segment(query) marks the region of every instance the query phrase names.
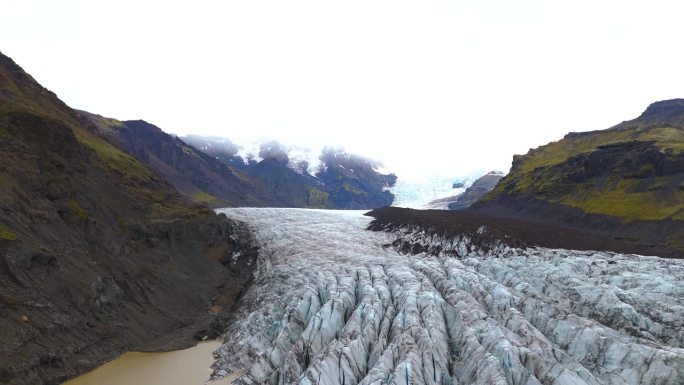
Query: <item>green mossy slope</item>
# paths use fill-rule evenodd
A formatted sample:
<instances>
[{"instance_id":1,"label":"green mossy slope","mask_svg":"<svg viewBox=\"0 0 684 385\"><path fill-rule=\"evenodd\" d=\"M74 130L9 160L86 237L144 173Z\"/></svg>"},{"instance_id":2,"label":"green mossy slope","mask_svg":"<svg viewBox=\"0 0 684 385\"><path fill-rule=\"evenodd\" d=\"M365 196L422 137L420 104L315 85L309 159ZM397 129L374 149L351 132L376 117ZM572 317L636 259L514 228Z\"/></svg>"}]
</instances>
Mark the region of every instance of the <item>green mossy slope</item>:
<instances>
[{"instance_id":1,"label":"green mossy slope","mask_svg":"<svg viewBox=\"0 0 684 385\"><path fill-rule=\"evenodd\" d=\"M684 219L684 128L667 122L666 117L678 122L677 115L667 114L662 120L644 126L640 118L619 125L612 129L582 133L572 133L560 140L532 150L525 155L515 157L511 171L483 201L499 200L502 195L522 195L548 202L578 208L587 213L611 215L624 221L645 220ZM651 116L650 109L662 110L660 104L672 101L654 103L644 114Z\"/></svg>"},{"instance_id":2,"label":"green mossy slope","mask_svg":"<svg viewBox=\"0 0 684 385\"><path fill-rule=\"evenodd\" d=\"M569 227L618 239L630 239L643 245L668 248L674 252L668 255L680 255L684 248L684 100L678 99L654 103L637 119L621 123L607 130L568 134L563 139L529 151L526 155L515 156L510 173L500 181L496 187L473 206L472 211L484 214Z\"/></svg>"}]
</instances>

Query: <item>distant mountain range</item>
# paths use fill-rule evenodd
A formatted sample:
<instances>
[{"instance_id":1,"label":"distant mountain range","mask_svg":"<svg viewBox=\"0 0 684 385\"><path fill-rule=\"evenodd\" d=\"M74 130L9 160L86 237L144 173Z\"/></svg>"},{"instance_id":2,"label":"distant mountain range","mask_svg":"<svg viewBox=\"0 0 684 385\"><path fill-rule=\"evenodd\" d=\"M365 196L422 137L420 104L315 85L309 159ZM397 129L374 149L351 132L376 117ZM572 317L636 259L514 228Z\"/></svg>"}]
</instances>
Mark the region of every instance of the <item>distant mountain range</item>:
<instances>
[{"instance_id":1,"label":"distant mountain range","mask_svg":"<svg viewBox=\"0 0 684 385\"><path fill-rule=\"evenodd\" d=\"M275 142L268 142L260 145L259 153L246 159L238 155L238 147L226 138L187 136L183 140L246 176L270 191L275 191L276 206L346 209L363 209L371 207L379 207L392 204L394 197L387 189L394 186L397 178L394 174L383 174L378 171L380 164L369 159L330 147L324 149L318 157L319 165L311 165L307 160L291 159L288 149Z\"/></svg>"},{"instance_id":2,"label":"distant mountain range","mask_svg":"<svg viewBox=\"0 0 684 385\"><path fill-rule=\"evenodd\" d=\"M244 159L237 155L237 148L229 139L192 136L181 138L165 133L158 127L141 120L131 121L120 121L84 112L83 116L90 120L107 140L134 157L160 175L191 201L215 207L253 206L346 209L367 209L391 204L395 197L387 190L396 182L396 175L377 172L377 164L369 159L330 148L325 149L320 155L321 167L316 173L310 175L308 162L291 162L286 151L276 142L262 143L258 157Z\"/></svg>"}]
</instances>

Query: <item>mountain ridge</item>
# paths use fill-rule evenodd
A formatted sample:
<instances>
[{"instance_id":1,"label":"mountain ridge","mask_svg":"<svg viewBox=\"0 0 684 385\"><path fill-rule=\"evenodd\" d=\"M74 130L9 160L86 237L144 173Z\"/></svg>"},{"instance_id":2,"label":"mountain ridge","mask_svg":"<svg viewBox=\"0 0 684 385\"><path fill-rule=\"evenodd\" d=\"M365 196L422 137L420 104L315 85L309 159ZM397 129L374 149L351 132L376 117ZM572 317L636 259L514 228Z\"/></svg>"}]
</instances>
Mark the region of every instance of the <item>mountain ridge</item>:
<instances>
[{"instance_id":1,"label":"mountain ridge","mask_svg":"<svg viewBox=\"0 0 684 385\"><path fill-rule=\"evenodd\" d=\"M384 181L392 185L397 177L381 174L371 167L364 167L365 159L354 155L356 166L366 170L362 178L348 174L325 178L325 175L310 175L306 168L296 170L288 166L288 156L275 141L261 144L261 161L250 159L246 162L234 152L213 152L213 147L201 145L209 138L198 136L179 137L166 133L160 128L143 120L121 121L82 111L80 115L95 126L99 134L137 160L163 177L191 202L200 203L212 208L225 207L287 207L349 209L370 209L392 203L394 196L377 183ZM321 157L327 157L325 150ZM353 185L354 189L346 188Z\"/></svg>"},{"instance_id":2,"label":"mountain ridge","mask_svg":"<svg viewBox=\"0 0 684 385\"><path fill-rule=\"evenodd\" d=\"M391 204L395 197L387 189L395 184L397 177L393 174L382 174L372 160L331 147L324 148L318 158L321 163L319 169L309 172L310 164L306 161L290 159L287 150L277 142L273 141L261 144L258 156L261 160L257 160L256 156L245 159L239 155L237 146L225 138L212 138L197 136L190 136L182 138L196 148L243 173L254 178L255 182L261 184L267 191L274 191L278 196L282 188L289 193L285 195L280 194L278 201L285 207L298 207L340 209L369 209Z\"/></svg>"},{"instance_id":3,"label":"mountain ridge","mask_svg":"<svg viewBox=\"0 0 684 385\"><path fill-rule=\"evenodd\" d=\"M604 130L568 134L560 140L531 150L526 154L514 156L510 173L500 181L494 189L471 207L472 212L564 226L615 238L628 239L639 244L666 247L674 254L684 252L684 129L679 124L684 122L684 99L654 102L638 117Z\"/></svg>"}]
</instances>

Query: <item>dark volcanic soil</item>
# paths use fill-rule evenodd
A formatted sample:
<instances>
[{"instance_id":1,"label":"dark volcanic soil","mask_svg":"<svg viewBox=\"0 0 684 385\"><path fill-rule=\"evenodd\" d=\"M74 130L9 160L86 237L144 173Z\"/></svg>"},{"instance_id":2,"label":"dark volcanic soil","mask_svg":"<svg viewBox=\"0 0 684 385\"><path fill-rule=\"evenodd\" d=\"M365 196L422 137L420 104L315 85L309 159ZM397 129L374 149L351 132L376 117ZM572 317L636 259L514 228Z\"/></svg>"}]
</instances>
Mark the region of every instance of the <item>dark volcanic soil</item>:
<instances>
[{"instance_id":1,"label":"dark volcanic soil","mask_svg":"<svg viewBox=\"0 0 684 385\"><path fill-rule=\"evenodd\" d=\"M468 213L476 216L495 217L528 223L532 226L548 226L561 228L583 233L610 240L620 240L629 244L636 250L645 250L647 255L655 255L671 258L680 258L684 257L682 238L684 231L684 221L672 220L636 220L628 222L622 221L618 218L599 214L588 214L579 209L558 204L547 202L524 195L501 195L485 202L478 202L468 209Z\"/></svg>"},{"instance_id":2,"label":"dark volcanic soil","mask_svg":"<svg viewBox=\"0 0 684 385\"><path fill-rule=\"evenodd\" d=\"M473 238L473 244L486 248L494 242L501 241L511 247L521 248L534 247L558 248L580 250L601 250L629 254L652 255L667 257L673 257L677 255L671 250L661 247L648 247L625 240L619 240L588 234L575 230L560 227L538 224L511 219L493 217L474 213L439 210L419 210L391 207L384 207L370 211L367 215L375 218L370 224L369 229L377 231L391 231L412 226L416 226L429 233L442 236L456 236L465 234ZM483 225L487 227L487 231L480 234L478 230ZM413 250L402 250L410 252Z\"/></svg>"},{"instance_id":3,"label":"dark volcanic soil","mask_svg":"<svg viewBox=\"0 0 684 385\"><path fill-rule=\"evenodd\" d=\"M164 350L191 346L196 338L218 335L224 325L225 316L251 280L257 253L251 234L243 225L200 206L188 204L166 181L101 137L95 128L36 82L8 58L0 55L0 383L13 385L36 384L58 384L130 350Z\"/></svg>"},{"instance_id":4,"label":"dark volcanic soil","mask_svg":"<svg viewBox=\"0 0 684 385\"><path fill-rule=\"evenodd\" d=\"M191 220L163 222L129 227L130 241L122 244L108 233L84 242L57 230L53 235L67 238L56 241L49 247L16 242L0 242L0 282L0 384L56 384L90 370L126 351L163 351L190 347L203 336L216 337L224 330L226 318L243 290L250 284L257 252L246 229L222 215Z\"/></svg>"}]
</instances>

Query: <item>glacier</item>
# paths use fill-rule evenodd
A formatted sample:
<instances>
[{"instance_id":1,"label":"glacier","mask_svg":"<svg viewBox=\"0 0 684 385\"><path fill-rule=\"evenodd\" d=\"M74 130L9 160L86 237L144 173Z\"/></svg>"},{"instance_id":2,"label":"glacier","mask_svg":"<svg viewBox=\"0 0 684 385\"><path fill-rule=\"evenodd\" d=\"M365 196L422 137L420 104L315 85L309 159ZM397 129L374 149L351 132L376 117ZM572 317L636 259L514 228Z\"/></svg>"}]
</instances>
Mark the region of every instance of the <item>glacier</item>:
<instances>
[{"instance_id":1,"label":"glacier","mask_svg":"<svg viewBox=\"0 0 684 385\"><path fill-rule=\"evenodd\" d=\"M215 353L212 380L231 375L234 384L366 385L393 384L571 385L684 384L684 261L652 257L554 249L507 249L497 253L468 252L467 246L456 253L404 255L394 250L392 243L404 234L366 231L370 219L359 212L293 209L232 208L216 210L250 225L256 233L260 248L254 283L244 295L221 345Z\"/></svg>"},{"instance_id":2,"label":"glacier","mask_svg":"<svg viewBox=\"0 0 684 385\"><path fill-rule=\"evenodd\" d=\"M426 177L415 180L406 180L400 177L394 186L388 190L396 196L392 206L410 208L428 208L430 201L437 199L457 195L465 191L465 185L469 186L471 183L486 172L474 173L463 176L445 177ZM460 182L465 184L463 188L453 188L454 182ZM430 208L448 209L446 205L439 207L429 207Z\"/></svg>"}]
</instances>

